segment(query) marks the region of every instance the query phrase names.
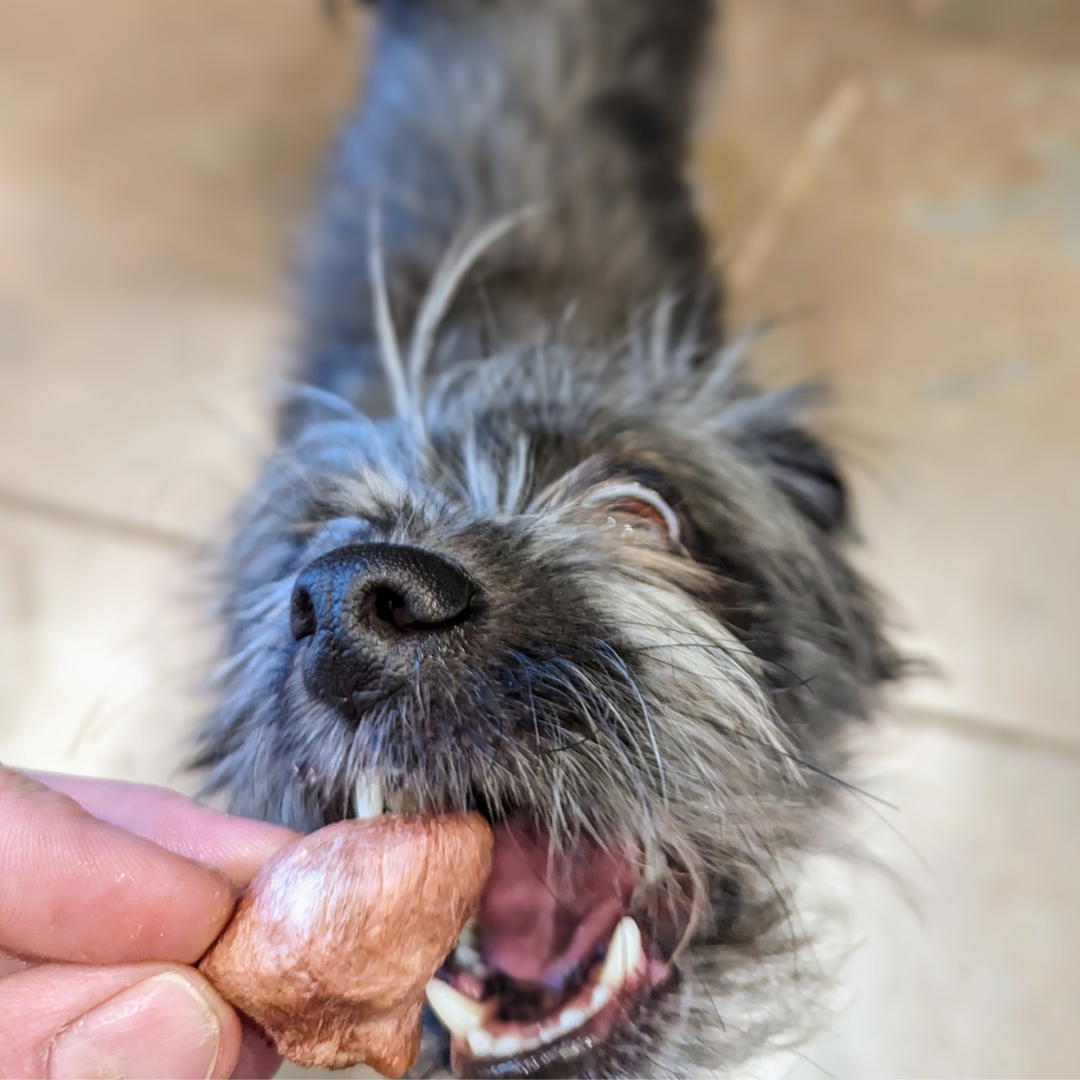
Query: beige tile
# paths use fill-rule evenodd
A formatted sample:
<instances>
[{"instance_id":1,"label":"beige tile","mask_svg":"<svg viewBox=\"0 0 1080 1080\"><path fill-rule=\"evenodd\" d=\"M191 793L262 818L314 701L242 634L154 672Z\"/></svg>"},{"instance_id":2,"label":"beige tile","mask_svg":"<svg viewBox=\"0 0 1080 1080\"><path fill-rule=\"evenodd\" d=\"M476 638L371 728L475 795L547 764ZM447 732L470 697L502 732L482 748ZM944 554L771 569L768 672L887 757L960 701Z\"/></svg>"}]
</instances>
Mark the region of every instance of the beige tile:
<instances>
[{"instance_id":1,"label":"beige tile","mask_svg":"<svg viewBox=\"0 0 1080 1080\"><path fill-rule=\"evenodd\" d=\"M703 139L699 172L704 199L727 237L746 238L816 115L839 86L852 80L865 94L863 107L844 139L788 216L759 275L733 297L735 322L745 324L763 315L793 316L763 346L758 361L769 378L808 377L832 383L838 400L822 421L838 442L855 479L868 544L862 560L889 594L909 640L941 666L944 679L917 682L908 693L914 702L1080 740L1080 689L1072 675L1073 652L1080 635L1080 485L1080 428L1074 419L1080 379L1080 12L1075 5L945 2L931 20L917 21L906 5L833 0L732 0L726 22L726 97Z\"/></svg>"},{"instance_id":2,"label":"beige tile","mask_svg":"<svg viewBox=\"0 0 1080 1080\"><path fill-rule=\"evenodd\" d=\"M191 787L189 779L178 772L189 727L200 705L195 689L205 668L211 636L205 633L197 560L183 550L113 537L104 532L60 527L0 512L0 758L5 764Z\"/></svg>"},{"instance_id":3,"label":"beige tile","mask_svg":"<svg viewBox=\"0 0 1080 1080\"><path fill-rule=\"evenodd\" d=\"M68 0L12 0L0 6L0 262L0 487L182 531L206 532L244 486L265 439L267 378L279 369L288 344L285 266L298 221L306 207L318 162L354 81L354 34L334 26L307 0L219 4L209 0L102 0L88 19L85 6Z\"/></svg>"},{"instance_id":4,"label":"beige tile","mask_svg":"<svg viewBox=\"0 0 1080 1080\"><path fill-rule=\"evenodd\" d=\"M981 737L971 738L910 721L899 721L877 745L878 766L867 788L897 806L869 805L851 831L854 844L876 859L881 868L833 865L826 880L830 891L846 890L851 923L847 938L854 951L842 972L838 999L847 1004L835 1022L808 1044L788 1076L942 1077L1075 1076L1080 1070L1080 1040L1075 1023L1080 1011L1080 833L1080 757L1066 758Z\"/></svg>"},{"instance_id":5,"label":"beige tile","mask_svg":"<svg viewBox=\"0 0 1080 1080\"><path fill-rule=\"evenodd\" d=\"M248 484L265 445L269 380L283 346L281 320L271 307L250 302L202 299L179 293L156 300L132 294L86 303L77 300L22 307L19 313L28 343L24 356L0 369L0 487L193 535L206 535Z\"/></svg>"},{"instance_id":6,"label":"beige tile","mask_svg":"<svg viewBox=\"0 0 1080 1080\"><path fill-rule=\"evenodd\" d=\"M81 0L4 0L0 18L0 223L6 231L3 269L47 292L100 291L117 285L174 288L180 283L216 293L249 289L261 294L276 283L293 226L305 208L324 145L350 99L355 75L355 38L350 29L326 19L324 6L310 0L233 0L228 5L209 0L97 0L91 19Z\"/></svg>"}]
</instances>

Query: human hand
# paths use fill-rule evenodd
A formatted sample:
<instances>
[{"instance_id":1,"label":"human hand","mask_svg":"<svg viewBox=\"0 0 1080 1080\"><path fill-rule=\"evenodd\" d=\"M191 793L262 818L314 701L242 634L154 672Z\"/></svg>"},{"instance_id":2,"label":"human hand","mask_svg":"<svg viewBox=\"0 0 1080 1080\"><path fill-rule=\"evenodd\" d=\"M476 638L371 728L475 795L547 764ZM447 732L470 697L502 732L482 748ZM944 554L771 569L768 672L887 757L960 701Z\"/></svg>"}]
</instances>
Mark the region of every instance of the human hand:
<instances>
[{"instance_id":1,"label":"human hand","mask_svg":"<svg viewBox=\"0 0 1080 1080\"><path fill-rule=\"evenodd\" d=\"M271 854L297 837L287 829L216 813L168 790L132 784L41 774L21 774L0 766L0 1077L271 1077L280 1059L193 967L231 916L236 895Z\"/></svg>"}]
</instances>

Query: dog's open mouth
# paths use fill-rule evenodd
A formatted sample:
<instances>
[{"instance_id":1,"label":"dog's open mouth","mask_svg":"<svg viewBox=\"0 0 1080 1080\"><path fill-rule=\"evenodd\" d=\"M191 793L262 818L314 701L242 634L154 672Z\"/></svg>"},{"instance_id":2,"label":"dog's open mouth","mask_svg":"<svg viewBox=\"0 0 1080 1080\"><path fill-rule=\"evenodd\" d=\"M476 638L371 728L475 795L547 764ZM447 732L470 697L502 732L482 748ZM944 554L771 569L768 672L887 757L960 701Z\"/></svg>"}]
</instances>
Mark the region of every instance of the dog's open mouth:
<instances>
[{"instance_id":1,"label":"dog's open mouth","mask_svg":"<svg viewBox=\"0 0 1080 1080\"><path fill-rule=\"evenodd\" d=\"M493 867L477 918L470 923L428 992L430 1006L451 1034L452 1065L458 1076L523 1077L548 1074L595 1050L629 1022L638 1004L670 982L672 972L663 945L676 929L670 925L660 926L654 910L649 919L634 913L635 874L629 858L584 838L557 849L526 813L494 823L495 843Z\"/></svg>"},{"instance_id":2,"label":"dog's open mouth","mask_svg":"<svg viewBox=\"0 0 1080 1080\"><path fill-rule=\"evenodd\" d=\"M430 1007L450 1035L452 1069L458 1076L502 1078L576 1074L573 1064L627 1030L644 1002L674 985L678 979L671 958L688 927L690 902L680 886L665 890L643 888L633 844L603 844L587 835L557 845L529 812L523 810L507 815L485 814L494 829L493 865L476 917L469 922L426 992ZM409 802L400 791L384 796L382 786L362 780L356 785L354 814L366 818L384 811L405 812Z\"/></svg>"}]
</instances>

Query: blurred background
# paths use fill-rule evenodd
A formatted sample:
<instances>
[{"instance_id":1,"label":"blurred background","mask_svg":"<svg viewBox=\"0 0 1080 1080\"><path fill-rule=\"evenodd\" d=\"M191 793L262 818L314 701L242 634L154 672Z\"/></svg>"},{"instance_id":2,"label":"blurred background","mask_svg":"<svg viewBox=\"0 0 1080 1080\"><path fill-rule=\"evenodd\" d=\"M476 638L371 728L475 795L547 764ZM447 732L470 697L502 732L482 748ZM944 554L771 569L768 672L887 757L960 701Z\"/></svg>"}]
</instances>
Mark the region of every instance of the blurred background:
<instances>
[{"instance_id":1,"label":"blurred background","mask_svg":"<svg viewBox=\"0 0 1080 1080\"><path fill-rule=\"evenodd\" d=\"M832 868L826 891L849 909L850 947L838 1019L801 1052L760 1066L773 1076L1074 1076L1080 1073L1080 503L1080 10L1078 0L727 0L695 151L694 181L731 286L731 326L780 317L754 359L765 382L823 378L835 393L820 422L840 449L855 488L865 541L856 558L890 596L899 638L939 668L897 694L869 745L852 835L894 872ZM268 447L269 378L285 366L290 338L287 263L327 141L353 94L363 18L307 0L0 0L0 759L11 764L192 786L178 766L213 642L204 611L211 578L202 551Z\"/></svg>"}]
</instances>

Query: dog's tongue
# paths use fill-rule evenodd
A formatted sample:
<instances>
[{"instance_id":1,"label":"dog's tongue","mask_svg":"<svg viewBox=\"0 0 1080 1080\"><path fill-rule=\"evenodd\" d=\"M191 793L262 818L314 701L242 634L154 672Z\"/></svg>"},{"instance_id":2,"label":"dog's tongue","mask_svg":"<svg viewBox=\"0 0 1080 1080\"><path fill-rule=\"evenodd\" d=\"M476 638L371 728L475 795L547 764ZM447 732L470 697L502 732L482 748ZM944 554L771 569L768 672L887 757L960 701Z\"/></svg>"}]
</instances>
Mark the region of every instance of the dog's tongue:
<instances>
[{"instance_id":1,"label":"dog's tongue","mask_svg":"<svg viewBox=\"0 0 1080 1080\"><path fill-rule=\"evenodd\" d=\"M607 941L629 904L634 884L630 863L586 839L552 854L548 837L523 817L516 817L496 827L492 872L481 901L480 920L484 963L519 982L538 984L558 991L598 947L600 940Z\"/></svg>"}]
</instances>

